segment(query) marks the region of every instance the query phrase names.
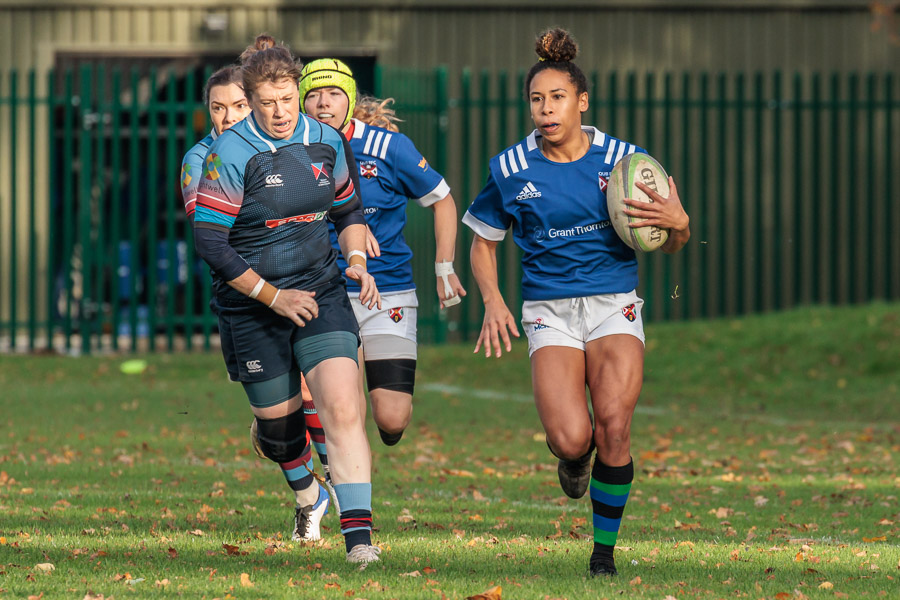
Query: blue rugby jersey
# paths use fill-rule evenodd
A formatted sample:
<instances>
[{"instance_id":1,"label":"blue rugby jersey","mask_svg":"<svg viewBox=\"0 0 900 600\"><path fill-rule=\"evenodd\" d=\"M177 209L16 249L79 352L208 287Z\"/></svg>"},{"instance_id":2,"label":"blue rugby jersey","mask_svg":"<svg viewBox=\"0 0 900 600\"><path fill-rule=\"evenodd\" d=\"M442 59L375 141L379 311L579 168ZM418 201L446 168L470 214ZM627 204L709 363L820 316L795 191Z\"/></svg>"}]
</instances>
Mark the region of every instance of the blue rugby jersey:
<instances>
[{"instance_id":1,"label":"blue rugby jersey","mask_svg":"<svg viewBox=\"0 0 900 600\"><path fill-rule=\"evenodd\" d=\"M190 222L193 223L197 191L202 174L204 161L209 148L218 136L214 127L210 133L191 148L185 155L183 159L180 179L185 212Z\"/></svg>"},{"instance_id":2,"label":"blue rugby jersey","mask_svg":"<svg viewBox=\"0 0 900 600\"><path fill-rule=\"evenodd\" d=\"M441 175L433 169L407 136L353 119L354 130L349 141L358 166L362 200L366 220L380 246L381 256L368 258L367 270L375 279L379 292L407 291L415 289L411 260L413 253L403 237L403 230L407 221L406 205L411 198L423 207L428 207L450 194L450 188ZM348 291L358 293L360 288L357 282L347 279ZM331 226L331 244L339 251L338 240ZM342 255L338 251L338 263L342 270L347 267Z\"/></svg>"},{"instance_id":3,"label":"blue rugby jersey","mask_svg":"<svg viewBox=\"0 0 900 600\"><path fill-rule=\"evenodd\" d=\"M487 240L501 241L511 226L516 244L523 250L522 297L526 300L544 300L629 292L638 286L637 263L634 251L622 242L613 229L606 204L606 188L610 172L617 161L627 154L645 150L607 135L592 127L582 127L593 139L585 156L571 163L557 163L546 158L537 145L537 131L491 159L488 180L461 220L477 234Z\"/></svg>"},{"instance_id":4,"label":"blue rugby jersey","mask_svg":"<svg viewBox=\"0 0 900 600\"><path fill-rule=\"evenodd\" d=\"M362 209L354 182L355 159L342 135L333 129L301 114L294 133L289 139L272 139L258 126L252 115L221 134L213 143L205 159L204 170L197 194L195 222L199 250L205 239L202 228L226 233L228 244L246 264L275 287L314 290L340 277L335 255L330 243L326 219L351 220L362 223ZM228 286L226 282L238 274L233 263L220 265L229 269L229 277L220 276L213 265L213 284L219 306L233 307L258 306L257 302Z\"/></svg>"}]
</instances>

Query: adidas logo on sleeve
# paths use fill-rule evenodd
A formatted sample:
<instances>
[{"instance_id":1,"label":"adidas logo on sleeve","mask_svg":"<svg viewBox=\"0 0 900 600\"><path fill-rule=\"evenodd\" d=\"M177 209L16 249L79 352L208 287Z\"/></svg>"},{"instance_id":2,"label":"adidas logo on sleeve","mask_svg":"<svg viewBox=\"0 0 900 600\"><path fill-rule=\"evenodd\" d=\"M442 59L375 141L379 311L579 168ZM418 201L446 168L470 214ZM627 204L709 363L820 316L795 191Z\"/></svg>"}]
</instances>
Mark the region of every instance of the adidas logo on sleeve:
<instances>
[{"instance_id":1,"label":"adidas logo on sleeve","mask_svg":"<svg viewBox=\"0 0 900 600\"><path fill-rule=\"evenodd\" d=\"M542 193L536 189L536 187L529 181L522 190L516 197L516 200L519 201L535 198L542 197Z\"/></svg>"}]
</instances>

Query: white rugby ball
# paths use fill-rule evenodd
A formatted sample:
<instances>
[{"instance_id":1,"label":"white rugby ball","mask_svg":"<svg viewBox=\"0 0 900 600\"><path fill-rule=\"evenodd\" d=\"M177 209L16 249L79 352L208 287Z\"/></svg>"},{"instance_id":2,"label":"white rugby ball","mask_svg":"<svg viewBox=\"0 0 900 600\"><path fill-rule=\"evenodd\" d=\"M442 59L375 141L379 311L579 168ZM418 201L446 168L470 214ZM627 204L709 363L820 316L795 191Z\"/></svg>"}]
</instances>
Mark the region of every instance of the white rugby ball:
<instances>
[{"instance_id":1,"label":"white rugby ball","mask_svg":"<svg viewBox=\"0 0 900 600\"><path fill-rule=\"evenodd\" d=\"M610 175L606 193L608 210L612 224L616 232L626 245L637 251L650 252L662 246L668 240L668 230L656 226L630 227L629 223L637 223L647 220L626 215L623 211L629 207L623 202L627 198L652 204L652 199L635 185L638 181L643 183L664 197L669 196L668 174L656 160L644 153L633 153L625 156L615 164Z\"/></svg>"}]
</instances>

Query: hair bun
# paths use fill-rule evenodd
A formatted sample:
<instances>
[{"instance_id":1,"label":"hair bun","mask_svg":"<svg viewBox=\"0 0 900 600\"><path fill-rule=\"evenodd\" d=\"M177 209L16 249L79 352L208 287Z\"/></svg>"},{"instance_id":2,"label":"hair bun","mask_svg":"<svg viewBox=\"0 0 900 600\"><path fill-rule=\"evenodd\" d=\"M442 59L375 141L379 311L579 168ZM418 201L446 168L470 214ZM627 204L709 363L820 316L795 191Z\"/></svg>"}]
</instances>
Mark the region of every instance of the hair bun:
<instances>
[{"instance_id":1,"label":"hair bun","mask_svg":"<svg viewBox=\"0 0 900 600\"><path fill-rule=\"evenodd\" d=\"M535 49L538 56L541 60L556 62L570 62L576 57L578 49L577 44L568 31L560 28L553 28L542 33L536 40Z\"/></svg>"},{"instance_id":2,"label":"hair bun","mask_svg":"<svg viewBox=\"0 0 900 600\"><path fill-rule=\"evenodd\" d=\"M247 47L241 54L238 61L242 64L246 62L249 58L258 53L277 46L276 40L271 36L265 33L257 36L253 44Z\"/></svg>"},{"instance_id":3,"label":"hair bun","mask_svg":"<svg viewBox=\"0 0 900 600\"><path fill-rule=\"evenodd\" d=\"M256 38L254 46L257 50L262 51L276 46L276 42L274 38L267 34L261 34Z\"/></svg>"}]
</instances>

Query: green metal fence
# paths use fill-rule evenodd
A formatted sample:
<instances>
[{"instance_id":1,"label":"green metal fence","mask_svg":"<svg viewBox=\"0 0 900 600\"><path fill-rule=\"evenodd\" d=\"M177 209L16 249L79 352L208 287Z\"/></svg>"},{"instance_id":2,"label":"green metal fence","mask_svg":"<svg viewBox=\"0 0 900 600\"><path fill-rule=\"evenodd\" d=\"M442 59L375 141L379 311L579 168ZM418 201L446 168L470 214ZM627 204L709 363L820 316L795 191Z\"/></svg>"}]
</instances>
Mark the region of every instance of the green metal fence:
<instances>
[{"instance_id":1,"label":"green metal fence","mask_svg":"<svg viewBox=\"0 0 900 600\"><path fill-rule=\"evenodd\" d=\"M648 149L674 176L692 221L692 242L676 256L657 254L640 257L641 289L649 321L746 314L814 303L842 304L900 297L900 194L897 189L900 94L893 74L595 73L589 76L591 105L583 121ZM34 350L50 347L74 352L208 348L215 340L215 319L208 307L210 292L208 270L197 260L181 206L178 178L181 155L210 129L198 92L207 73L109 70L98 64L37 79L34 73L0 75L0 347ZM489 157L531 132L530 117L521 91L525 74L376 69L375 95L396 97L402 129L449 180L461 214L485 181ZM411 205L407 238L416 253L414 271L420 291L420 340L472 339L479 330L482 310L467 258L472 233L460 226L456 267L470 295L459 308L438 312L434 293L432 212ZM500 283L511 309L519 310L519 252L509 239L499 247Z\"/></svg>"}]
</instances>

